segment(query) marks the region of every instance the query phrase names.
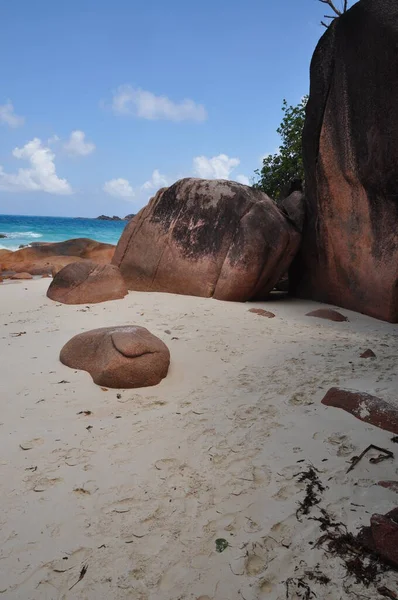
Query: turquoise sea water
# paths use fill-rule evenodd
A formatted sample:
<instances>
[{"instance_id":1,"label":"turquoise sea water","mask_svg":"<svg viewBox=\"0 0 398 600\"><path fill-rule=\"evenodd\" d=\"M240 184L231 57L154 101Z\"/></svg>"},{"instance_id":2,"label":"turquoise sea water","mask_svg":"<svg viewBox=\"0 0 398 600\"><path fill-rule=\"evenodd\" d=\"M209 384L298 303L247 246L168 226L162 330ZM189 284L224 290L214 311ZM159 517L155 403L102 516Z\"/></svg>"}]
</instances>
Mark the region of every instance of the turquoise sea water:
<instances>
[{"instance_id":1,"label":"turquoise sea water","mask_svg":"<svg viewBox=\"0 0 398 600\"><path fill-rule=\"evenodd\" d=\"M57 242L75 238L87 237L102 242L116 244L126 224L126 221L106 221L91 219L52 217L0 215L0 234L5 234L7 238L0 238L0 249L16 250L20 245L35 242Z\"/></svg>"}]
</instances>

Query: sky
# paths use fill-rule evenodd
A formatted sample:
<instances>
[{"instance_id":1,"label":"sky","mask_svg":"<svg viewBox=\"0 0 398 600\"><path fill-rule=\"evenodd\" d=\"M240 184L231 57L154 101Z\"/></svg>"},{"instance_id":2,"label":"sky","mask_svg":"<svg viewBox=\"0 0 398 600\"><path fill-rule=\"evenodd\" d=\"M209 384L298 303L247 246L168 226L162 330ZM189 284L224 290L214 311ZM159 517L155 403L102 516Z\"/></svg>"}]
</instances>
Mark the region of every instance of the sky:
<instances>
[{"instance_id":1,"label":"sky","mask_svg":"<svg viewBox=\"0 0 398 600\"><path fill-rule=\"evenodd\" d=\"M324 29L319 25L326 7L316 0L82 0L2 0L0 7L0 209L0 214L41 215L93 217L102 214L123 216L138 211L159 188L187 176L230 179L249 184L263 156L276 151L279 141L276 131L282 116L281 107L283 98L296 105L309 88L309 65L314 48Z\"/></svg>"}]
</instances>

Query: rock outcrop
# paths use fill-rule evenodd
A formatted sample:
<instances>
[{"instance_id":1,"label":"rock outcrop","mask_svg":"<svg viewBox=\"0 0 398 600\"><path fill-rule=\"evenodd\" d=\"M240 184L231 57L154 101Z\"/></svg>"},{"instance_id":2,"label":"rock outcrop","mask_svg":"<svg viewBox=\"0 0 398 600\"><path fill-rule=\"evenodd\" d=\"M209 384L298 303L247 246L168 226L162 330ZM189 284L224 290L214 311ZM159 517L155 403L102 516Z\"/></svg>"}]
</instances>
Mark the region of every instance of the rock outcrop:
<instances>
[{"instance_id":1,"label":"rock outcrop","mask_svg":"<svg viewBox=\"0 0 398 600\"><path fill-rule=\"evenodd\" d=\"M291 289L296 295L340 306L391 322L398 322L398 52L398 6L394 0L360 0L346 13L334 21L321 39L314 54L311 67L311 87L303 138L306 207L307 211L301 250L290 272Z\"/></svg>"},{"instance_id":2,"label":"rock outcrop","mask_svg":"<svg viewBox=\"0 0 398 600\"><path fill-rule=\"evenodd\" d=\"M350 413L358 419L395 434L398 434L398 408L382 399L363 392L357 392L339 388L331 388L322 400L322 404L328 406L342 409Z\"/></svg>"},{"instance_id":3,"label":"rock outcrop","mask_svg":"<svg viewBox=\"0 0 398 600\"><path fill-rule=\"evenodd\" d=\"M88 260L84 260L80 262L70 263L58 272L51 283L47 292L47 296L54 301L69 304L87 304L96 303L123 298L128 292L127 288L119 270L116 266L108 264L100 265Z\"/></svg>"},{"instance_id":4,"label":"rock outcrop","mask_svg":"<svg viewBox=\"0 0 398 600\"><path fill-rule=\"evenodd\" d=\"M161 189L149 203L126 227L117 246L113 261L120 269L129 289L145 291L157 291L216 298L221 300L240 301L265 298L288 268L298 248L301 236L268 196L260 191L234 182L222 180L205 180L189 178L178 181L170 187Z\"/></svg>"},{"instance_id":5,"label":"rock outcrop","mask_svg":"<svg viewBox=\"0 0 398 600\"><path fill-rule=\"evenodd\" d=\"M54 267L58 269L63 267L67 264L85 259L92 260L100 264L106 264L111 262L115 250L115 246L98 242L87 238L78 238L56 243L42 243L33 245L14 252L5 252L1 251L0 258L0 271L28 272L32 275L41 275L47 273L51 274Z\"/></svg>"},{"instance_id":6,"label":"rock outcrop","mask_svg":"<svg viewBox=\"0 0 398 600\"><path fill-rule=\"evenodd\" d=\"M170 354L166 345L158 338L142 327L134 326L121 326L96 329L74 336L61 350L60 359L63 364L74 369L84 370L90 373L95 383L101 386L112 388L137 388L157 385L167 374L170 361Z\"/></svg>"}]
</instances>

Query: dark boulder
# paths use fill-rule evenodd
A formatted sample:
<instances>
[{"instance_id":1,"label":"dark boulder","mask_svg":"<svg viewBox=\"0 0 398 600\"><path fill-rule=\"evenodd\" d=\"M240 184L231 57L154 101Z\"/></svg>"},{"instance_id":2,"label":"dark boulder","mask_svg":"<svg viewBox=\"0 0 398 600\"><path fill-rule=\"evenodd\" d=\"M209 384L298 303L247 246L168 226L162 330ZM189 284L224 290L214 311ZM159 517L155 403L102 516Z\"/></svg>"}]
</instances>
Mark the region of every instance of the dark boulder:
<instances>
[{"instance_id":1,"label":"dark boulder","mask_svg":"<svg viewBox=\"0 0 398 600\"><path fill-rule=\"evenodd\" d=\"M170 187L161 189L143 210L128 223L118 243L113 261L120 269L129 289L145 291L157 291L216 298L221 300L244 301L254 298L261 299L265 298L288 268L298 248L301 236L269 197L262 192L235 182L220 180L206 180L189 178L178 181Z\"/></svg>"},{"instance_id":2,"label":"dark boulder","mask_svg":"<svg viewBox=\"0 0 398 600\"><path fill-rule=\"evenodd\" d=\"M321 39L315 51L311 66L311 87L303 138L305 177L306 216L301 249L290 273L291 289L296 295L340 306L392 322L398 322L398 4L395 0L360 0L346 13L334 21Z\"/></svg>"},{"instance_id":3,"label":"dark boulder","mask_svg":"<svg viewBox=\"0 0 398 600\"><path fill-rule=\"evenodd\" d=\"M382 559L398 569L398 507L384 515L378 514L373 514L370 521L370 527L363 527L358 534L358 541L370 552L378 554Z\"/></svg>"},{"instance_id":4,"label":"dark boulder","mask_svg":"<svg viewBox=\"0 0 398 600\"><path fill-rule=\"evenodd\" d=\"M54 301L69 304L86 304L97 303L111 300L120 299L127 295L128 291L120 272L116 266L108 264L100 265L88 260L82 260L84 261L71 263L67 265L55 274L47 292L47 296Z\"/></svg>"}]
</instances>

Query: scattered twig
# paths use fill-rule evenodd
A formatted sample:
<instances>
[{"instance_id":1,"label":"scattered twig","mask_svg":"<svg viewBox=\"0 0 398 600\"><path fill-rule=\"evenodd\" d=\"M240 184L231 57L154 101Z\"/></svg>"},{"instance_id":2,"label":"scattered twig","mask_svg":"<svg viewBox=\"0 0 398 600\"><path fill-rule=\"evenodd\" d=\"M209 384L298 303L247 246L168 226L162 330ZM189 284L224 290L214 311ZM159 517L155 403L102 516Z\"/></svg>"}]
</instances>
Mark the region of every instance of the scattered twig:
<instances>
[{"instance_id":1,"label":"scattered twig","mask_svg":"<svg viewBox=\"0 0 398 600\"><path fill-rule=\"evenodd\" d=\"M10 335L13 337L19 337L26 334L26 331L22 331L22 332L11 333Z\"/></svg>"},{"instance_id":2,"label":"scattered twig","mask_svg":"<svg viewBox=\"0 0 398 600\"><path fill-rule=\"evenodd\" d=\"M296 593L298 597L304 600L311 600L312 598L316 598L316 594L311 590L308 584L306 584L302 578L297 578L290 577L285 581L286 591L286 599L289 600L290 596L290 586L294 585L298 591Z\"/></svg>"},{"instance_id":3,"label":"scattered twig","mask_svg":"<svg viewBox=\"0 0 398 600\"><path fill-rule=\"evenodd\" d=\"M86 574L88 569L88 565L83 565L83 566L80 572L79 579L69 588L69 592L70 591L83 579Z\"/></svg>"},{"instance_id":4,"label":"scattered twig","mask_svg":"<svg viewBox=\"0 0 398 600\"><path fill-rule=\"evenodd\" d=\"M77 415L81 415L82 414L86 416L92 415L92 411L88 410L82 410L77 413Z\"/></svg>"},{"instance_id":5,"label":"scattered twig","mask_svg":"<svg viewBox=\"0 0 398 600\"><path fill-rule=\"evenodd\" d=\"M65 380L60 380L62 381L58 381L57 384L66 384L70 383L69 381Z\"/></svg>"},{"instance_id":6,"label":"scattered twig","mask_svg":"<svg viewBox=\"0 0 398 600\"><path fill-rule=\"evenodd\" d=\"M394 458L394 454L390 451L372 444L371 444L357 457L353 457L352 463L346 472L348 473L354 469L355 467L369 451L373 449L378 451L382 453L382 455L378 457L372 458L370 460L371 463L376 464L380 462L389 458Z\"/></svg>"}]
</instances>

